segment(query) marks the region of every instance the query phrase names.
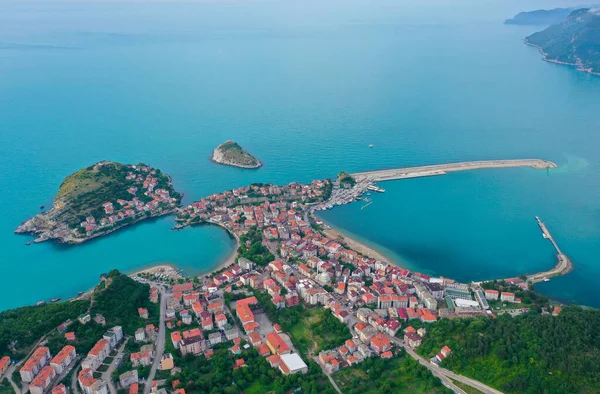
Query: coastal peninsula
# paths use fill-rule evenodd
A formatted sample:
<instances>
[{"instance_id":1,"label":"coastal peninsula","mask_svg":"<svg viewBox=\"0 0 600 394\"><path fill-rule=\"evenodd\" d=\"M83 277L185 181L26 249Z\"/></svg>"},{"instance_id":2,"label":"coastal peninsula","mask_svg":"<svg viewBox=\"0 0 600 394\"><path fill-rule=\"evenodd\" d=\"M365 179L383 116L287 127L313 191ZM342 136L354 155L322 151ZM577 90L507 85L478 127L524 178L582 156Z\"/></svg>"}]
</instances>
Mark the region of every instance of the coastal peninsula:
<instances>
[{"instance_id":1,"label":"coastal peninsula","mask_svg":"<svg viewBox=\"0 0 600 394\"><path fill-rule=\"evenodd\" d=\"M237 143L231 140L228 140L214 149L211 159L215 163L248 169L255 169L261 167L262 163L244 149Z\"/></svg>"},{"instance_id":2,"label":"coastal peninsula","mask_svg":"<svg viewBox=\"0 0 600 394\"><path fill-rule=\"evenodd\" d=\"M577 70L593 74L600 75L600 37L597 33L600 26L600 15L597 10L583 8L573 11L563 22L553 25L542 31L533 34L525 38L524 42L539 49L546 61L559 64L575 66Z\"/></svg>"},{"instance_id":3,"label":"coastal peninsula","mask_svg":"<svg viewBox=\"0 0 600 394\"><path fill-rule=\"evenodd\" d=\"M181 199L181 194L174 190L170 177L159 170L144 164L124 164L107 161L103 161L82 169L68 176L60 186L51 210L39 214L21 224L14 233L21 234L35 234L39 237L33 242L40 242L55 239L63 243L78 244L90 239L109 233L117 229L144 219L174 212Z\"/></svg>"}]
</instances>

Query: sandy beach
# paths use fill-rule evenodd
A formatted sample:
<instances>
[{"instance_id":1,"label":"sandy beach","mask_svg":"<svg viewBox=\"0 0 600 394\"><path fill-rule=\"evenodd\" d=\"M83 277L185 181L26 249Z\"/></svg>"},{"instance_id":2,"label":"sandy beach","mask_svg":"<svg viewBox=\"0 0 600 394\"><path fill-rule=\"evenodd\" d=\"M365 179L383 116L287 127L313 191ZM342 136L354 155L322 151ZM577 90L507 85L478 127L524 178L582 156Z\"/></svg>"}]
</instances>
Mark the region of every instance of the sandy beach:
<instances>
[{"instance_id":1,"label":"sandy beach","mask_svg":"<svg viewBox=\"0 0 600 394\"><path fill-rule=\"evenodd\" d=\"M344 243L351 249L355 250L361 254L376 260L387 262L398 266L397 261L386 256L374 249L334 229L330 227L324 222L323 223L328 227L322 231L331 239L340 239ZM324 220L318 218L322 221Z\"/></svg>"},{"instance_id":2,"label":"sandy beach","mask_svg":"<svg viewBox=\"0 0 600 394\"><path fill-rule=\"evenodd\" d=\"M136 276L140 274L148 274L150 275L163 274L170 278L176 279L183 277L179 273L175 264L161 264L159 265L153 266L139 270L128 275L131 277Z\"/></svg>"}]
</instances>

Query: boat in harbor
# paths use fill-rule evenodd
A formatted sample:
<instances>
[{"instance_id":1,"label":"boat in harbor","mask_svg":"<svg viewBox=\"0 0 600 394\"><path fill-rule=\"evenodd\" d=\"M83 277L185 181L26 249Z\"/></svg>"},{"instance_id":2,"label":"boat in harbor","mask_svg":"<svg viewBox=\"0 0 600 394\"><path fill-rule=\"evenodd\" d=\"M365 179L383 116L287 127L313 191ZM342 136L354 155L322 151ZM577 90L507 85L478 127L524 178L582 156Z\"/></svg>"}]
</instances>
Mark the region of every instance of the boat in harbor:
<instances>
[{"instance_id":1,"label":"boat in harbor","mask_svg":"<svg viewBox=\"0 0 600 394\"><path fill-rule=\"evenodd\" d=\"M386 190L375 185L370 185L366 187L368 188L366 189L373 191L381 193L384 193L385 191Z\"/></svg>"},{"instance_id":2,"label":"boat in harbor","mask_svg":"<svg viewBox=\"0 0 600 394\"><path fill-rule=\"evenodd\" d=\"M49 301L53 303L60 301L62 299L59 297L55 297L57 298L53 298Z\"/></svg>"}]
</instances>

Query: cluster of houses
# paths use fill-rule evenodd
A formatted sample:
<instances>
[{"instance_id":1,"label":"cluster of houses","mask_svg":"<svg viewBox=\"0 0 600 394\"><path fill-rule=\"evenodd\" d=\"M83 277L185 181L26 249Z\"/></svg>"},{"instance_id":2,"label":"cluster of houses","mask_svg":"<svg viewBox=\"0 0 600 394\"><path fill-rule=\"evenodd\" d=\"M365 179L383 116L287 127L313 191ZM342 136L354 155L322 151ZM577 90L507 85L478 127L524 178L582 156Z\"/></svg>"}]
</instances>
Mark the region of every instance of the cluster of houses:
<instances>
[{"instance_id":1,"label":"cluster of houses","mask_svg":"<svg viewBox=\"0 0 600 394\"><path fill-rule=\"evenodd\" d=\"M193 222L203 220L221 224L233 231L246 230L253 227L264 228L265 239L290 239L293 230L308 229L310 226L294 209L302 203L312 202L321 200L325 193L325 189L329 184L329 180L324 181L314 181L308 185L292 183L286 186L264 185L252 185L209 196L186 207L179 210L178 219L183 222Z\"/></svg>"},{"instance_id":2,"label":"cluster of houses","mask_svg":"<svg viewBox=\"0 0 600 394\"><path fill-rule=\"evenodd\" d=\"M81 364L81 370L78 376L78 382L81 389L85 394L108 394L107 384L103 380L94 378L93 374L109 354L113 351L123 338L123 331L121 326L114 326L105 333L101 339L97 341Z\"/></svg>"},{"instance_id":3,"label":"cluster of houses","mask_svg":"<svg viewBox=\"0 0 600 394\"><path fill-rule=\"evenodd\" d=\"M162 188L156 188L159 182L159 175L153 167L146 166L130 165L130 170L124 179L132 184L126 191L133 197L129 200L121 199L112 202L108 201L102 204L104 214L100 219L90 215L84 221L80 223L80 227L84 229L87 236L91 236L94 232L101 231L108 226L116 224L127 218L137 218L144 217L148 211L151 213L162 207L169 206L174 206L177 200L175 197L171 196L169 190ZM145 197L140 199L138 193L142 193Z\"/></svg>"},{"instance_id":4,"label":"cluster of houses","mask_svg":"<svg viewBox=\"0 0 600 394\"><path fill-rule=\"evenodd\" d=\"M430 359L431 363L436 365L439 366L443 360L451 354L451 350L448 346L444 346L440 351L440 352Z\"/></svg>"},{"instance_id":5,"label":"cluster of houses","mask_svg":"<svg viewBox=\"0 0 600 394\"><path fill-rule=\"evenodd\" d=\"M19 371L22 382L29 383L29 391L33 394L41 394L46 391L56 377L61 375L70 366L77 356L75 347L66 344L53 358L51 355L48 347L42 346L37 348Z\"/></svg>"}]
</instances>

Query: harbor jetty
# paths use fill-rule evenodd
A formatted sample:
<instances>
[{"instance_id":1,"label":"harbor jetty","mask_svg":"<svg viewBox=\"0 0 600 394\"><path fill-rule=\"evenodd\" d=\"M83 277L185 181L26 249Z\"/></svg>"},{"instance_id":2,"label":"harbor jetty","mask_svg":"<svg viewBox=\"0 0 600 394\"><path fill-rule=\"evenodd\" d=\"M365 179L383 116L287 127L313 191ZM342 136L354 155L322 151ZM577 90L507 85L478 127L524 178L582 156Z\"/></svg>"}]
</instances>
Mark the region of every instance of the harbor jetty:
<instances>
[{"instance_id":1,"label":"harbor jetty","mask_svg":"<svg viewBox=\"0 0 600 394\"><path fill-rule=\"evenodd\" d=\"M540 282L550 278L550 277L564 275L571 271L573 267L572 263L568 257L561 250L546 226L539 217L536 216L536 220L541 230L544 238L548 239L554 247L557 253L557 263L554 268L548 271L541 272L530 275L527 276L527 281L533 283Z\"/></svg>"},{"instance_id":2,"label":"harbor jetty","mask_svg":"<svg viewBox=\"0 0 600 394\"><path fill-rule=\"evenodd\" d=\"M372 182L431 176L445 175L450 172L462 171L480 169L522 167L530 167L538 169L558 168L556 164L550 161L538 159L517 159L515 160L499 160L477 161L453 163L402 168L363 172L350 174L355 178L357 182L366 181Z\"/></svg>"}]
</instances>

